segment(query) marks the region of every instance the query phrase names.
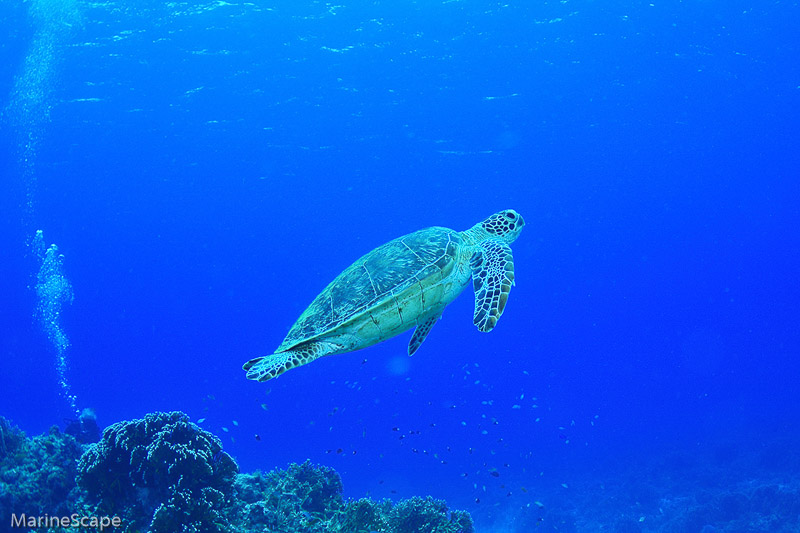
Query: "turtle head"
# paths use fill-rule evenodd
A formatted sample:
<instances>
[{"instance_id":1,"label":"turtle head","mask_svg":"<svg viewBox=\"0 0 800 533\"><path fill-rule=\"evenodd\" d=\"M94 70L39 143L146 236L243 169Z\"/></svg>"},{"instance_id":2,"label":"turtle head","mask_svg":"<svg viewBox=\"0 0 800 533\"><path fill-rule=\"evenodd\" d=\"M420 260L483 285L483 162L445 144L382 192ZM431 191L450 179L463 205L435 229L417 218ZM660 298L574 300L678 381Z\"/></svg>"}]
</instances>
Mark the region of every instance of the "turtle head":
<instances>
[{"instance_id":1,"label":"turtle head","mask_svg":"<svg viewBox=\"0 0 800 533\"><path fill-rule=\"evenodd\" d=\"M523 217L511 208L497 213L476 225L476 229L479 228L484 232L487 238L500 239L510 244L516 240L525 224Z\"/></svg>"}]
</instances>

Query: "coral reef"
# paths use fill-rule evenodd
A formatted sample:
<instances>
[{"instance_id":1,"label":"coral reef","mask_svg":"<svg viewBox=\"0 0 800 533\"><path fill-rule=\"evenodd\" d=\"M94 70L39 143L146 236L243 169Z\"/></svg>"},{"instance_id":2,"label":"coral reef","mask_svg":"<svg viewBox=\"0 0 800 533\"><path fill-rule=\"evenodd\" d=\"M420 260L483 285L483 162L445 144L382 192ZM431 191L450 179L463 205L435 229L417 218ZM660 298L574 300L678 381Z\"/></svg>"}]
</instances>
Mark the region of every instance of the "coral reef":
<instances>
[{"instance_id":1,"label":"coral reef","mask_svg":"<svg viewBox=\"0 0 800 533\"><path fill-rule=\"evenodd\" d=\"M473 529L471 519L468 513L461 511L454 511L450 513L445 502L441 500L436 500L429 497L424 498L415 497L402 501L389 512L389 530L399 533L472 533Z\"/></svg>"},{"instance_id":2,"label":"coral reef","mask_svg":"<svg viewBox=\"0 0 800 533\"><path fill-rule=\"evenodd\" d=\"M232 504L233 484L238 468L233 459L223 451L219 439L190 422L187 415L179 412L147 414L144 419L114 424L106 429L100 442L90 446L81 458L78 467L78 483L87 492L87 500L96 514L121 516L126 526L124 531L133 531L148 527L153 532L173 532L228 531L226 515Z\"/></svg>"},{"instance_id":3,"label":"coral reef","mask_svg":"<svg viewBox=\"0 0 800 533\"><path fill-rule=\"evenodd\" d=\"M341 516L343 520L339 525L341 533L364 533L374 531L397 533L472 533L474 529L470 515L463 511L450 511L444 501L431 498L414 497L394 504L388 499L377 503L367 499L360 499L347 504Z\"/></svg>"},{"instance_id":4,"label":"coral reef","mask_svg":"<svg viewBox=\"0 0 800 533\"><path fill-rule=\"evenodd\" d=\"M467 512L449 511L444 502L430 498L413 498L399 502L343 499L341 478L334 469L306 462L266 473L237 474L238 468L233 459L224 451L218 438L195 425L181 412L147 414L143 419L118 423L106 428L100 442L82 445L72 436L52 428L49 434L30 439L0 416L0 517L23 513L33 516L67 516L76 512L83 516L119 516L123 525L114 531L162 533L215 533L219 532L286 533L473 533L472 520Z\"/></svg>"},{"instance_id":5,"label":"coral reef","mask_svg":"<svg viewBox=\"0 0 800 533\"><path fill-rule=\"evenodd\" d=\"M444 501L416 497L394 504L390 499L378 502L368 499L346 501L341 497L342 485L340 477L334 470L323 466L316 466L307 461L302 464L291 464L287 470L277 470L264 475L259 473L237 476L236 487L238 499L245 503L237 522L249 531L369 533L375 531L386 533L473 533L472 521L468 513L461 511L450 512Z\"/></svg>"},{"instance_id":6,"label":"coral reef","mask_svg":"<svg viewBox=\"0 0 800 533\"><path fill-rule=\"evenodd\" d=\"M114 531L162 533L218 532L287 533L474 533L472 518L466 511L449 510L444 501L422 496L400 501L343 498L341 476L334 469L306 462L270 472L242 474L217 437L195 425L181 412L147 414L143 419L117 423L107 428L97 444L81 444L74 436L53 428L46 434L31 438L0 416L0 531L6 531L11 513L34 516L117 515L123 526ZM798 455L791 443L778 443L766 448L723 447L707 455L674 453L655 458L648 455L628 472L618 468L590 476L549 493L539 491L535 505L524 504L501 529L511 532L544 531L612 531L620 533L679 532L752 532L789 533L800 529L800 480L796 461L788 460L783 468L770 455L778 451L789 459ZM88 431L78 433L90 439L93 413L87 413Z\"/></svg>"},{"instance_id":7,"label":"coral reef","mask_svg":"<svg viewBox=\"0 0 800 533\"><path fill-rule=\"evenodd\" d=\"M389 514L392 507L392 503L386 499L381 502L375 502L366 498L361 498L347 503L346 509L341 522L341 531L344 533L357 533L377 531L386 531L388 527L386 518Z\"/></svg>"},{"instance_id":8,"label":"coral reef","mask_svg":"<svg viewBox=\"0 0 800 533\"><path fill-rule=\"evenodd\" d=\"M237 497L244 503L239 521L252 527L258 527L257 531L329 531L328 524L344 507L342 496L342 483L338 473L327 467L315 467L308 461L302 464L291 464L286 471L273 471L265 475L258 472L250 475L240 475L236 482Z\"/></svg>"},{"instance_id":9,"label":"coral reef","mask_svg":"<svg viewBox=\"0 0 800 533\"><path fill-rule=\"evenodd\" d=\"M56 426L51 428L48 434L28 439L23 432L13 426L4 418L0 416L0 515L4 521L13 513L52 514L67 515L74 511L72 502L76 501L78 494L75 480L77 472L76 461L82 452L81 447L72 436L61 433Z\"/></svg>"}]
</instances>

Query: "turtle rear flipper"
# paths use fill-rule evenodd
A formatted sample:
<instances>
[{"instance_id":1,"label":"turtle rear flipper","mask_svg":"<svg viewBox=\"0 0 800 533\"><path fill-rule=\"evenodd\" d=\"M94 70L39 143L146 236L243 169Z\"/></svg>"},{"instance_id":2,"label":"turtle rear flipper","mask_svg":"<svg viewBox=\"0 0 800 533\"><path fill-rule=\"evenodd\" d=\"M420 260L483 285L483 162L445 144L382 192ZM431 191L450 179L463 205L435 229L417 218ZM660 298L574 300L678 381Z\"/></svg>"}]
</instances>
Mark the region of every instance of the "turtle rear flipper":
<instances>
[{"instance_id":1,"label":"turtle rear flipper","mask_svg":"<svg viewBox=\"0 0 800 533\"><path fill-rule=\"evenodd\" d=\"M266 356L254 358L246 362L242 368L247 372L246 377L252 380L263 382L276 377L290 369L307 364L322 356L337 352L338 345L325 342L309 342L285 351Z\"/></svg>"},{"instance_id":2,"label":"turtle rear flipper","mask_svg":"<svg viewBox=\"0 0 800 533\"><path fill-rule=\"evenodd\" d=\"M419 322L410 340L408 347L408 355L410 356L414 354L423 342L434 325L441 316L436 316L430 317Z\"/></svg>"}]
</instances>

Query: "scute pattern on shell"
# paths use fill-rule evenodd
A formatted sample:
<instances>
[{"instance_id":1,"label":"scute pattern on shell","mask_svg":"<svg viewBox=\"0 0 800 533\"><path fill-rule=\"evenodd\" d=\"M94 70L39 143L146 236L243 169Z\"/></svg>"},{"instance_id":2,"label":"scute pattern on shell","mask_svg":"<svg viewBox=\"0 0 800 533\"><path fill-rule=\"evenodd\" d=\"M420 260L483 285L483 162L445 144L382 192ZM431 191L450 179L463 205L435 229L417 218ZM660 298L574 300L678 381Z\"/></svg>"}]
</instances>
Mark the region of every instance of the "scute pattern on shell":
<instances>
[{"instance_id":1,"label":"scute pattern on shell","mask_svg":"<svg viewBox=\"0 0 800 533\"><path fill-rule=\"evenodd\" d=\"M362 312L366 311L405 289L410 285L439 272L455 259L457 249L462 240L458 232L442 227L431 227L409 234L384 244L360 258L344 271L321 292L296 322L277 351L280 352L333 329Z\"/></svg>"}]
</instances>

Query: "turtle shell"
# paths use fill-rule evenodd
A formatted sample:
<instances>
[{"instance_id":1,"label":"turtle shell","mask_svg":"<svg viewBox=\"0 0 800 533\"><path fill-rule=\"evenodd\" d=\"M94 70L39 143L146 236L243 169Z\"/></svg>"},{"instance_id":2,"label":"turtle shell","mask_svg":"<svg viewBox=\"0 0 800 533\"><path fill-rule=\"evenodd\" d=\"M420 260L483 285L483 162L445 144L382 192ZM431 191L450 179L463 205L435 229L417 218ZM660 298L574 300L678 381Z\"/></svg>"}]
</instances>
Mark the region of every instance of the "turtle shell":
<instances>
[{"instance_id":1,"label":"turtle shell","mask_svg":"<svg viewBox=\"0 0 800 533\"><path fill-rule=\"evenodd\" d=\"M315 299L294 324L277 351L281 352L326 333L376 306L429 276L438 274L452 265L462 239L458 232L442 227L431 227L404 236L391 241L362 256L330 283Z\"/></svg>"}]
</instances>

